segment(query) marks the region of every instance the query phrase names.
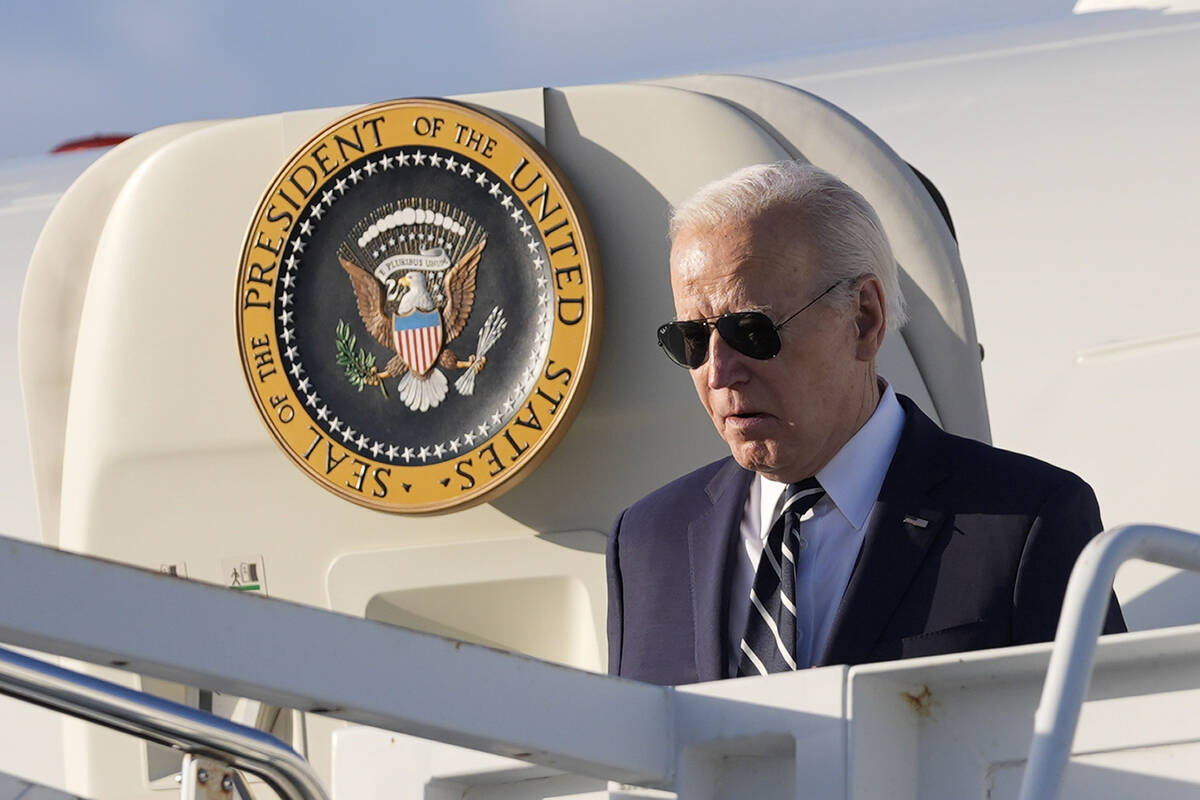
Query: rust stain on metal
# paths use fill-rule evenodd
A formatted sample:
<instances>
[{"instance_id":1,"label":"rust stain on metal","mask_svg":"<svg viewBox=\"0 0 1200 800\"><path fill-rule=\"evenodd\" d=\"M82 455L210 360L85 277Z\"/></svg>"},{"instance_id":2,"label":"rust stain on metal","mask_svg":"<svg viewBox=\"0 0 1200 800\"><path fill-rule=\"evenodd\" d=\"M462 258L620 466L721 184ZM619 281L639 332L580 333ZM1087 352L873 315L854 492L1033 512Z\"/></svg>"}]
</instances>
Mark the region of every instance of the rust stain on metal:
<instances>
[{"instance_id":1,"label":"rust stain on metal","mask_svg":"<svg viewBox=\"0 0 1200 800\"><path fill-rule=\"evenodd\" d=\"M901 692L901 696L910 706L917 715L922 718L929 718L934 704L934 697L931 691L927 685L922 685L919 691L913 692Z\"/></svg>"},{"instance_id":2,"label":"rust stain on metal","mask_svg":"<svg viewBox=\"0 0 1200 800\"><path fill-rule=\"evenodd\" d=\"M233 789L237 781L233 772L229 765L221 761L207 757L195 755L191 757L195 768L188 768L187 773L183 780L193 779L192 794L197 800L228 800L233 794Z\"/></svg>"}]
</instances>

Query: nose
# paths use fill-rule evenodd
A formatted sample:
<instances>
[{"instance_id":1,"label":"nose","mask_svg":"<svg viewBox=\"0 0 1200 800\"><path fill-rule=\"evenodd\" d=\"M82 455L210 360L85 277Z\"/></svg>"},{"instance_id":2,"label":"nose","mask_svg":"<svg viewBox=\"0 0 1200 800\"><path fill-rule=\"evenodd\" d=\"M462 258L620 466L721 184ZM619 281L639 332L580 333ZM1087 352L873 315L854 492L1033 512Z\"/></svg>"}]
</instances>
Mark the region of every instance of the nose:
<instances>
[{"instance_id":1,"label":"nose","mask_svg":"<svg viewBox=\"0 0 1200 800\"><path fill-rule=\"evenodd\" d=\"M748 357L736 351L725 342L714 328L710 331L708 360L700 368L707 370L706 383L710 389L719 389L737 385L744 382L749 378L750 372L746 361Z\"/></svg>"}]
</instances>

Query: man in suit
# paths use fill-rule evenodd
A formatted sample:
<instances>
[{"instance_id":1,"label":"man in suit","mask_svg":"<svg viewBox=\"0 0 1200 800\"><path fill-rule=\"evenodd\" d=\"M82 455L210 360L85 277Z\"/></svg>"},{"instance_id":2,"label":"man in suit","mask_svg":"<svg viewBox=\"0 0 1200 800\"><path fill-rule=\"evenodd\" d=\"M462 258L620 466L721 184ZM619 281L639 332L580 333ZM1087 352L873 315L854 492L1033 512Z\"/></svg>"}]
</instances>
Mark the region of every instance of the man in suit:
<instances>
[{"instance_id":1,"label":"man in suit","mask_svg":"<svg viewBox=\"0 0 1200 800\"><path fill-rule=\"evenodd\" d=\"M672 215L670 270L677 319L659 328L659 341L672 360L689 369L701 403L732 453L651 493L620 515L608 547L610 673L668 685L832 664L851 664L1052 640L1069 574L1080 549L1102 528L1094 493L1079 477L1039 461L946 433L876 374L875 359L886 334L898 330L905 318L893 256L877 216L865 199L827 172L794 162L749 167L702 189ZM1115 598L1104 631L1125 630Z\"/></svg>"}]
</instances>

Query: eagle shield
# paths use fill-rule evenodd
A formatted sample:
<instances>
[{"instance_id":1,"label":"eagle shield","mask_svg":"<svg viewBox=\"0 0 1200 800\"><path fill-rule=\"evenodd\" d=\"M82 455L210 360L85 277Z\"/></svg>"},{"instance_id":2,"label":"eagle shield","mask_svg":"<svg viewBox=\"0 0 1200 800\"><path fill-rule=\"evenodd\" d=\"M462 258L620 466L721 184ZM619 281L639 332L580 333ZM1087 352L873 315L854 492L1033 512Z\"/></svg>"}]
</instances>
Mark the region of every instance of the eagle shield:
<instances>
[{"instance_id":1,"label":"eagle shield","mask_svg":"<svg viewBox=\"0 0 1200 800\"><path fill-rule=\"evenodd\" d=\"M406 315L393 315L393 334L396 351L414 374L424 376L436 362L441 351L443 330L441 315L436 311L427 312L415 311Z\"/></svg>"}]
</instances>

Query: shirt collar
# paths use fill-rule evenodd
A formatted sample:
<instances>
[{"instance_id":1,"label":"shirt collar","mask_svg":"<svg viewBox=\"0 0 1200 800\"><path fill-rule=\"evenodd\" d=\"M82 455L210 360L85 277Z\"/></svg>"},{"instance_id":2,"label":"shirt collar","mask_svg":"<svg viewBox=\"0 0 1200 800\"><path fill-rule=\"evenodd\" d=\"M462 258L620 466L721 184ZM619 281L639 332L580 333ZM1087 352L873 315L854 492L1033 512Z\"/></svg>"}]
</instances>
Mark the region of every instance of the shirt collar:
<instances>
[{"instance_id":1,"label":"shirt collar","mask_svg":"<svg viewBox=\"0 0 1200 800\"><path fill-rule=\"evenodd\" d=\"M894 389L883 378L879 378L882 391L881 398L873 414L855 434L815 476L825 490L828 498L848 522L857 530L864 526L876 500L900 439L906 416L896 397ZM751 489L751 495L757 488L762 505L773 509L777 507L786 485L760 475ZM761 535L765 540L774 515L764 515Z\"/></svg>"},{"instance_id":2,"label":"shirt collar","mask_svg":"<svg viewBox=\"0 0 1200 800\"><path fill-rule=\"evenodd\" d=\"M815 476L825 490L829 498L851 525L858 530L864 526L877 498L898 444L905 420L905 414L896 397L894 389L881 379L885 389L872 416Z\"/></svg>"}]
</instances>

